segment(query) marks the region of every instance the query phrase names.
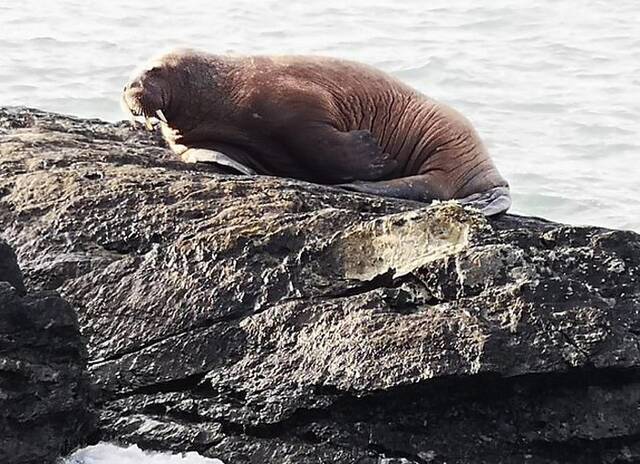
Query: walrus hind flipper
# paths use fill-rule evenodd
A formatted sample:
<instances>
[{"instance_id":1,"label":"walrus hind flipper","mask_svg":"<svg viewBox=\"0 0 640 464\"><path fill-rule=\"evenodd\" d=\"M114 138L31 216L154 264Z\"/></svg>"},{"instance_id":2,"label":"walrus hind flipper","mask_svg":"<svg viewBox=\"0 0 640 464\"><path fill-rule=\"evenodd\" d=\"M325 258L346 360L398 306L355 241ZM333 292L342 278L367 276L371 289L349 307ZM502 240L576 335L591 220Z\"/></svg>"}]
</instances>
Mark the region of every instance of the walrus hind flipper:
<instances>
[{"instance_id":1,"label":"walrus hind flipper","mask_svg":"<svg viewBox=\"0 0 640 464\"><path fill-rule=\"evenodd\" d=\"M477 193L471 195L457 200L457 201L463 205L471 207L480 211L486 216L493 216L507 211L510 207L512 202L509 188L504 186L498 186L483 192Z\"/></svg>"},{"instance_id":2,"label":"walrus hind flipper","mask_svg":"<svg viewBox=\"0 0 640 464\"><path fill-rule=\"evenodd\" d=\"M234 160L228 156L220 152L208 149L194 148L190 148L180 155L183 161L189 163L199 163L197 162L213 163L222 166L226 168L230 168L243 174L250 175L257 174L254 170Z\"/></svg>"}]
</instances>

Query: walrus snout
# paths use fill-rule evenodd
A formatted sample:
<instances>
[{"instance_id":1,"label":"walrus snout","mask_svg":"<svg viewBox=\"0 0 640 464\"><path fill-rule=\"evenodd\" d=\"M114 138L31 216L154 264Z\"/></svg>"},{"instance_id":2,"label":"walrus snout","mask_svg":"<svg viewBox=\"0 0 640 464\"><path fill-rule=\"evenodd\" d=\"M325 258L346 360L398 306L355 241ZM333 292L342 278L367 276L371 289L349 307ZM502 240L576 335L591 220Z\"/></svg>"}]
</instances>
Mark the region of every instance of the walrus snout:
<instances>
[{"instance_id":1,"label":"walrus snout","mask_svg":"<svg viewBox=\"0 0 640 464\"><path fill-rule=\"evenodd\" d=\"M133 116L143 116L152 114L149 108L148 110L149 105L146 105L144 101L144 94L141 92L133 92L129 90L124 92L123 99L127 108Z\"/></svg>"},{"instance_id":2,"label":"walrus snout","mask_svg":"<svg viewBox=\"0 0 640 464\"><path fill-rule=\"evenodd\" d=\"M149 78L145 74L132 80L124 86L122 97L122 105L125 112L133 119L138 116L144 117L144 122L148 129L152 129L153 125L151 118L155 118L165 123L168 122L164 114L165 108L165 97L161 83L155 77Z\"/></svg>"}]
</instances>

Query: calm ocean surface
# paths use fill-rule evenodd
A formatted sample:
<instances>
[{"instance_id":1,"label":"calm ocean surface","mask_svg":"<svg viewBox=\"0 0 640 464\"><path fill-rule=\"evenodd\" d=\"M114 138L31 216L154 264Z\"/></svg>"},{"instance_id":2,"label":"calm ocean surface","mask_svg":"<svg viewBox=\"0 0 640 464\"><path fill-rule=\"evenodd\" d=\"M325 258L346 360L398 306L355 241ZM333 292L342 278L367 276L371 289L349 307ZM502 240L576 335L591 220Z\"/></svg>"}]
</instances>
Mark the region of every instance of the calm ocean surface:
<instances>
[{"instance_id":1,"label":"calm ocean surface","mask_svg":"<svg viewBox=\"0 0 640 464\"><path fill-rule=\"evenodd\" d=\"M117 99L130 71L145 58L174 46L190 46L218 53L287 53L326 54L364 61L389 71L434 98L447 102L467 115L479 130L503 174L510 180L514 194L514 212L543 216L560 221L640 230L640 25L640 2L636 0L543 0L529 1L418 0L398 2L391 0L331 0L296 2L243 0L223 1L185 0L111 0L107 2L17 0L0 0L0 105L26 105L82 116L114 120L123 119Z\"/></svg>"},{"instance_id":2,"label":"calm ocean surface","mask_svg":"<svg viewBox=\"0 0 640 464\"><path fill-rule=\"evenodd\" d=\"M324 54L364 61L388 71L426 93L457 108L473 121L514 191L514 212L541 216L560 221L640 230L640 4L639 0L539 0L533 1L413 0L319 1L295 2L243 0L223 1L185 0L111 0L107 2L18 0L0 0L0 105L25 105L81 116L117 120L122 118L117 98L133 67L160 51L176 46L190 46L218 53L281 53ZM111 462L88 458L87 463Z\"/></svg>"}]
</instances>

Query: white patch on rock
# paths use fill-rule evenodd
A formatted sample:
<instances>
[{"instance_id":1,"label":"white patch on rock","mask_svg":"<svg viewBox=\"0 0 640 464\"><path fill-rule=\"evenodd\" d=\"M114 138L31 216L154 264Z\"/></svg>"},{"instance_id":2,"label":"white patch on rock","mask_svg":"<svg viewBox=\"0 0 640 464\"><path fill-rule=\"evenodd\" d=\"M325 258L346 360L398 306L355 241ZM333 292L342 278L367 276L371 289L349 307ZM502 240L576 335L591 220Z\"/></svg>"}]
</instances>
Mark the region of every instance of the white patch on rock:
<instances>
[{"instance_id":1,"label":"white patch on rock","mask_svg":"<svg viewBox=\"0 0 640 464\"><path fill-rule=\"evenodd\" d=\"M101 443L77 451L60 463L63 464L225 464L218 459L206 458L195 452L190 452L178 454L155 452L148 452L141 450L138 446L134 445L126 447L122 447L107 443Z\"/></svg>"},{"instance_id":2,"label":"white patch on rock","mask_svg":"<svg viewBox=\"0 0 640 464\"><path fill-rule=\"evenodd\" d=\"M468 214L457 203L449 202L425 209L385 216L354 227L334 237L330 246L341 258L345 278L367 281L393 270L393 278L401 277L432 261L457 254L468 246L469 233L474 221L473 216Z\"/></svg>"}]
</instances>

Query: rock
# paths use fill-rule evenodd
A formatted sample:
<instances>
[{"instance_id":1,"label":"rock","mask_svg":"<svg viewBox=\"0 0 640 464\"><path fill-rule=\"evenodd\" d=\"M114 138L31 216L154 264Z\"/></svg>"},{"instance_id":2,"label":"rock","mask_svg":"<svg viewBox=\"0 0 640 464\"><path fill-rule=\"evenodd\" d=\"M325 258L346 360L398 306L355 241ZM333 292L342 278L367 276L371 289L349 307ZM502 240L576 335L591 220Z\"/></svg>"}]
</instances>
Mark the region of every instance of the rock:
<instances>
[{"instance_id":1,"label":"rock","mask_svg":"<svg viewBox=\"0 0 640 464\"><path fill-rule=\"evenodd\" d=\"M173 451L194 451L232 463L480 463L629 462L640 459L640 236L633 232L564 225L510 214L491 221L452 202L430 205L372 197L286 179L221 175L213 167L177 163L155 137L124 125L82 120L25 109L0 110L0 219L6 226L2 237L15 247L30 287L57 290L77 309L81 330L88 342L89 372L99 391L100 438Z\"/></svg>"},{"instance_id":2,"label":"rock","mask_svg":"<svg viewBox=\"0 0 640 464\"><path fill-rule=\"evenodd\" d=\"M0 242L0 462L10 464L39 464L54 463L59 455L70 451L84 442L92 432L95 419L90 407L90 391L86 371L86 350L80 336L76 314L66 302L53 292L41 292L25 295L21 274L12 251L6 243Z\"/></svg>"},{"instance_id":3,"label":"rock","mask_svg":"<svg viewBox=\"0 0 640 464\"><path fill-rule=\"evenodd\" d=\"M0 282L4 282L8 283L13 287L15 291L22 295L26 293L22 274L17 262L15 254L12 248L5 242L0 239Z\"/></svg>"}]
</instances>

